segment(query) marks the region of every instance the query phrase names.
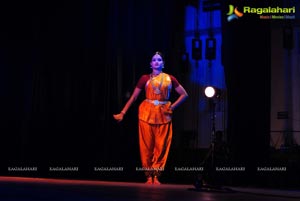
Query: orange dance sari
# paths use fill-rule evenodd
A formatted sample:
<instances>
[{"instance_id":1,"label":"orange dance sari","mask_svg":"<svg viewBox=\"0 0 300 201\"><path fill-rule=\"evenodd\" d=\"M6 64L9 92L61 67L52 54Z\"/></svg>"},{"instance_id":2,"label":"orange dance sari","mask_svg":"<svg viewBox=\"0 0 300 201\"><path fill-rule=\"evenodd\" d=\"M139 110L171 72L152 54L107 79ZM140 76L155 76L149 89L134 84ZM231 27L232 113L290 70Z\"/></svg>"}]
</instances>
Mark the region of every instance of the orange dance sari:
<instances>
[{"instance_id":1,"label":"orange dance sari","mask_svg":"<svg viewBox=\"0 0 300 201\"><path fill-rule=\"evenodd\" d=\"M139 106L139 139L141 162L147 176L154 175L158 176L164 169L167 159L171 143L173 131L172 130L172 115L169 108L171 104L169 100L170 92L172 88L172 83L171 79L169 75L165 73L160 73L158 76L151 78L147 82L145 86L146 98Z\"/></svg>"}]
</instances>

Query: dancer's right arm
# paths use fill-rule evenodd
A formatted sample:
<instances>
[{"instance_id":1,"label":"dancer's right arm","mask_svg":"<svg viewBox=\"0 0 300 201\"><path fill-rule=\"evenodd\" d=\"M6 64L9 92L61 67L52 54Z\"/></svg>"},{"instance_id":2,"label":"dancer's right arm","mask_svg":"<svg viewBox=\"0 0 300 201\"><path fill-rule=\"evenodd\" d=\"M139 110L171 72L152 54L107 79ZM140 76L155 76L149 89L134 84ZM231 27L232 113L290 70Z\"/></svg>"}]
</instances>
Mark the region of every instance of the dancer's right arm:
<instances>
[{"instance_id":1,"label":"dancer's right arm","mask_svg":"<svg viewBox=\"0 0 300 201\"><path fill-rule=\"evenodd\" d=\"M124 107L119 114L115 114L113 115L114 119L118 121L118 122L122 121L124 116L132 104L138 97L141 91L141 89L137 87L134 90L134 91L131 96L127 102Z\"/></svg>"}]
</instances>

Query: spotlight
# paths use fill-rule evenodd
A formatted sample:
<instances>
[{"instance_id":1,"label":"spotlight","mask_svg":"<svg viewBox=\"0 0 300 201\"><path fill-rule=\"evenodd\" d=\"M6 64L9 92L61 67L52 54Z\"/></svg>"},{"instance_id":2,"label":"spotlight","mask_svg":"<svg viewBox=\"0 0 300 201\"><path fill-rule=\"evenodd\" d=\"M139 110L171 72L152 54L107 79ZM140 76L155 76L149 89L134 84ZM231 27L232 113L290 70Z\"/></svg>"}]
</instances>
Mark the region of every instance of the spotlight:
<instances>
[{"instance_id":1,"label":"spotlight","mask_svg":"<svg viewBox=\"0 0 300 201\"><path fill-rule=\"evenodd\" d=\"M207 86L204 91L206 97L209 98L220 98L222 92L221 89L211 86Z\"/></svg>"},{"instance_id":2,"label":"spotlight","mask_svg":"<svg viewBox=\"0 0 300 201\"><path fill-rule=\"evenodd\" d=\"M208 86L206 87L204 93L205 91L205 96L209 98L211 98L215 96L216 92L215 88L211 86Z\"/></svg>"},{"instance_id":3,"label":"spotlight","mask_svg":"<svg viewBox=\"0 0 300 201\"><path fill-rule=\"evenodd\" d=\"M202 41L200 39L196 38L195 38L193 39L192 40L192 59L197 60L201 60L202 58Z\"/></svg>"},{"instance_id":4,"label":"spotlight","mask_svg":"<svg viewBox=\"0 0 300 201\"><path fill-rule=\"evenodd\" d=\"M205 56L206 59L208 60L212 60L216 59L216 38L207 38L206 41Z\"/></svg>"}]
</instances>

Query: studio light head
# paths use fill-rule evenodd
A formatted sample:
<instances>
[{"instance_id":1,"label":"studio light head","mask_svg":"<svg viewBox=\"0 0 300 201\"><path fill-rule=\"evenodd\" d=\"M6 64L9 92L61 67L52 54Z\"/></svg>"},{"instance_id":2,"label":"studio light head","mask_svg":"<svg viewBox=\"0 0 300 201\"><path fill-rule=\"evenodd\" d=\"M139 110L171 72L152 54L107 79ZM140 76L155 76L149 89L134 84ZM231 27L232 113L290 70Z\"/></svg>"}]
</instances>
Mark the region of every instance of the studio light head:
<instances>
[{"instance_id":1,"label":"studio light head","mask_svg":"<svg viewBox=\"0 0 300 201\"><path fill-rule=\"evenodd\" d=\"M221 95L221 90L215 87L211 86L206 86L208 87L205 87L204 93L207 98L219 98Z\"/></svg>"},{"instance_id":2,"label":"studio light head","mask_svg":"<svg viewBox=\"0 0 300 201\"><path fill-rule=\"evenodd\" d=\"M216 92L214 87L211 86L207 86L204 91L205 95L207 98L211 98L215 96Z\"/></svg>"}]
</instances>

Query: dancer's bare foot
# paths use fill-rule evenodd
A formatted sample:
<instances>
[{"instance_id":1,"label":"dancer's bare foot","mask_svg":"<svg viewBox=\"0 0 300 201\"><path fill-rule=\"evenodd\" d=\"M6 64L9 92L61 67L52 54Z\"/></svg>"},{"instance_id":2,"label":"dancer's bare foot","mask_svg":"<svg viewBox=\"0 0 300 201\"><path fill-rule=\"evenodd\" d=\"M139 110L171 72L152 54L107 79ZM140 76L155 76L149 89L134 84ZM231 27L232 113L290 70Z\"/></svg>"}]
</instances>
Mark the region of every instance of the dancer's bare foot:
<instances>
[{"instance_id":1,"label":"dancer's bare foot","mask_svg":"<svg viewBox=\"0 0 300 201\"><path fill-rule=\"evenodd\" d=\"M153 182L152 177L150 176L146 179L148 180L144 183L147 184L152 184Z\"/></svg>"},{"instance_id":2,"label":"dancer's bare foot","mask_svg":"<svg viewBox=\"0 0 300 201\"><path fill-rule=\"evenodd\" d=\"M162 184L160 183L157 176L154 176L153 180L153 184L158 185Z\"/></svg>"}]
</instances>

